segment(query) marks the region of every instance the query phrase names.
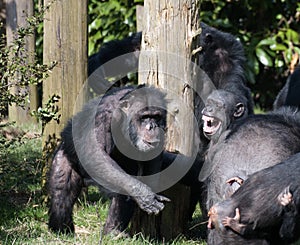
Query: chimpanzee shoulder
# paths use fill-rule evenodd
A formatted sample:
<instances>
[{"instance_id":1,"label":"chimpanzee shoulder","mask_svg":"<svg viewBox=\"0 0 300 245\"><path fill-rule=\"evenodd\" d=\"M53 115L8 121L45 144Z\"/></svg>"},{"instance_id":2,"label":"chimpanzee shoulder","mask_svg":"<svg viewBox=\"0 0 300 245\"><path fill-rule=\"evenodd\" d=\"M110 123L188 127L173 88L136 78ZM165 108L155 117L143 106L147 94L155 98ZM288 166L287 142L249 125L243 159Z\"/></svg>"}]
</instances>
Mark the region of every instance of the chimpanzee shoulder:
<instances>
[{"instance_id":1,"label":"chimpanzee shoulder","mask_svg":"<svg viewBox=\"0 0 300 245\"><path fill-rule=\"evenodd\" d=\"M268 127L272 128L275 124L290 128L297 135L299 135L300 121L300 112L296 108L288 107L283 107L265 114L254 114L236 121L233 121L229 127L228 135L226 135L226 139L233 137L236 133L245 128L253 126L255 127L259 126L264 127Z\"/></svg>"}]
</instances>

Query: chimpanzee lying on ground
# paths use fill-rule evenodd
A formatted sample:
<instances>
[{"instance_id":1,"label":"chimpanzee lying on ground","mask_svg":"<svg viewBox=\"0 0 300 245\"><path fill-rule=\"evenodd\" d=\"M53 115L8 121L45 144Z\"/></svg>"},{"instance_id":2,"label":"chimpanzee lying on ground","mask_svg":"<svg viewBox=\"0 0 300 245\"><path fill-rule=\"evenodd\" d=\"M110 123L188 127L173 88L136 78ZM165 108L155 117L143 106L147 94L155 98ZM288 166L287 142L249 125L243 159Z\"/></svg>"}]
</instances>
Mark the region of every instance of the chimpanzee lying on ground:
<instances>
[{"instance_id":1,"label":"chimpanzee lying on ground","mask_svg":"<svg viewBox=\"0 0 300 245\"><path fill-rule=\"evenodd\" d=\"M286 83L282 89L277 96L273 106L275 110L282 106L295 106L299 108L300 108L300 95L299 97L300 91L300 66L297 66L295 70L288 78Z\"/></svg>"},{"instance_id":2,"label":"chimpanzee lying on ground","mask_svg":"<svg viewBox=\"0 0 300 245\"><path fill-rule=\"evenodd\" d=\"M223 133L216 144L210 146L206 161L200 173L200 180L206 181L207 187L207 209L215 204L229 197L241 186L235 182L230 185L226 181L237 176L245 180L250 174L278 163L286 159L290 156L300 151L300 114L289 108L283 108L270 114L260 115L251 115L244 119L234 121L229 130ZM218 231L213 230L209 233L208 240L209 244L219 244Z\"/></svg>"},{"instance_id":3,"label":"chimpanzee lying on ground","mask_svg":"<svg viewBox=\"0 0 300 245\"><path fill-rule=\"evenodd\" d=\"M221 241L216 242L215 244L262 244L265 240L265 244L290 244L300 238L300 164L300 153L294 155L284 162L260 171L251 175L237 191L228 199L220 203L215 204L210 210L209 228L215 228L219 230L220 237L222 237Z\"/></svg>"},{"instance_id":4,"label":"chimpanzee lying on ground","mask_svg":"<svg viewBox=\"0 0 300 245\"><path fill-rule=\"evenodd\" d=\"M164 136L166 124L166 106L165 95L158 90L150 87L138 86L140 87L125 87L121 89L113 89L101 98L93 100L84 107L83 111L74 116L61 133L62 141L54 157L51 168L49 183L50 193L49 226L51 230L65 233L74 232L74 226L72 218L72 212L74 204L81 191L85 178L92 178L109 191L114 192L107 219L104 229L105 233L113 231L120 232L127 227L133 212L135 203L149 214L156 214L164 208L163 202L170 200L154 193L151 188L134 177L141 173L147 174L159 170L164 146Z\"/></svg>"}]
</instances>

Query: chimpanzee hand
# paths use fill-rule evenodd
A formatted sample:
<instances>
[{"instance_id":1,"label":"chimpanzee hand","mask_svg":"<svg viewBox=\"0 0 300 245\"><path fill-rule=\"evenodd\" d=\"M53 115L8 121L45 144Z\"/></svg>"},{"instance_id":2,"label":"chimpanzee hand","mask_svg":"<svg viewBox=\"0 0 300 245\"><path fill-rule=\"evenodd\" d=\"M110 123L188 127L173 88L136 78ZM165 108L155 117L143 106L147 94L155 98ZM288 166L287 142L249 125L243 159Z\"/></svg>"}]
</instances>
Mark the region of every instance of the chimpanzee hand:
<instances>
[{"instance_id":1,"label":"chimpanzee hand","mask_svg":"<svg viewBox=\"0 0 300 245\"><path fill-rule=\"evenodd\" d=\"M133 197L136 202L140 208L149 214L158 214L164 207L164 206L163 202L165 201L169 202L171 200L161 195L158 195L148 190L148 192L146 195L142 195L136 196Z\"/></svg>"}]
</instances>

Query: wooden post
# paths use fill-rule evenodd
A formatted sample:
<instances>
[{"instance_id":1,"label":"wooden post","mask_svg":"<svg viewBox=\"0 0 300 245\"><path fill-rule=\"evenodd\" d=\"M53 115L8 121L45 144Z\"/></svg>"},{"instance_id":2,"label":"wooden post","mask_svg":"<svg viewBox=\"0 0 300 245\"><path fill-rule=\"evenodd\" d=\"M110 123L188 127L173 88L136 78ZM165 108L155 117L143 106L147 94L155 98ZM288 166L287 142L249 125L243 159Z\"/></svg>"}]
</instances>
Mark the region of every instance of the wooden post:
<instances>
[{"instance_id":1,"label":"wooden post","mask_svg":"<svg viewBox=\"0 0 300 245\"><path fill-rule=\"evenodd\" d=\"M199 1L195 0L165 0L159 1L145 0L142 48L140 57L139 72L139 82L148 84L162 88L167 92L167 98L170 102L168 106L169 115L168 122L167 150L179 152L187 156L195 156L197 147L195 147L194 137L197 124L193 115L194 107L194 96L195 80L193 70L193 66L191 65L193 44L195 39L194 34L200 29L199 10ZM162 193L171 199L171 202L166 204L166 206L162 213L157 216L149 216L139 209L136 213L131 228L132 233L142 232L147 237L169 240L184 232L188 221L189 200L190 196L189 192L189 188L179 184L176 185Z\"/></svg>"},{"instance_id":2,"label":"wooden post","mask_svg":"<svg viewBox=\"0 0 300 245\"><path fill-rule=\"evenodd\" d=\"M44 25L44 43L43 58L45 64L49 64L54 61L58 62L48 78L43 85L43 103L44 105L53 94L59 95L60 99L57 104L59 107L61 116L59 124L53 120L45 126L43 136L43 146L47 143L50 137L55 137L59 138L60 133L68 119L72 116L77 98L87 78L87 0L58 0L54 1L50 0L44 0L44 6L51 4L49 9L46 13Z\"/></svg>"},{"instance_id":3,"label":"wooden post","mask_svg":"<svg viewBox=\"0 0 300 245\"><path fill-rule=\"evenodd\" d=\"M15 38L14 33L18 27L26 26L27 24L26 18L33 14L33 0L6 0L6 27L7 45L11 44ZM13 106L9 106L9 118L11 121L15 121L20 124L27 121L31 118L28 113L29 105L24 109L15 105L11 105ZM23 58L28 60L27 61L31 63L34 58L34 54L35 40L33 35L26 37L26 45L25 49L28 56ZM17 93L22 92L18 86L12 87L12 93ZM28 90L30 88L24 88Z\"/></svg>"}]
</instances>

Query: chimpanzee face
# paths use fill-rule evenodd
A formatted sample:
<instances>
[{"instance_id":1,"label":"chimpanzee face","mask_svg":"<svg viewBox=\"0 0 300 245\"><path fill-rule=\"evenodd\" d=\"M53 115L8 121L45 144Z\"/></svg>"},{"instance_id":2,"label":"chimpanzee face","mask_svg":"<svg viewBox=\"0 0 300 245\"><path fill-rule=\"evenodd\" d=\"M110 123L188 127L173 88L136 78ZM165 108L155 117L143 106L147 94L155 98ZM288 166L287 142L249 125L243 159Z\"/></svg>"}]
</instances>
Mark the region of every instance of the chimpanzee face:
<instances>
[{"instance_id":1,"label":"chimpanzee face","mask_svg":"<svg viewBox=\"0 0 300 245\"><path fill-rule=\"evenodd\" d=\"M115 127L117 134L115 139L123 141L123 144L116 144L124 149L123 154L130 152L133 155L129 157L135 157L141 153L145 156L157 156L164 148L164 143L166 124L166 102L163 93L157 91L150 88L142 88L134 91L120 101L120 105L113 117L119 126ZM150 154L145 155L146 152ZM119 135L123 135L123 137Z\"/></svg>"},{"instance_id":2,"label":"chimpanzee face","mask_svg":"<svg viewBox=\"0 0 300 245\"><path fill-rule=\"evenodd\" d=\"M203 128L204 135L209 139L213 140L217 140L224 131L228 128L229 124L233 122L236 119L242 117L245 113L245 109L244 104L239 101L243 101L235 95L230 92L222 90L214 90L208 97L204 108L202 112Z\"/></svg>"},{"instance_id":3,"label":"chimpanzee face","mask_svg":"<svg viewBox=\"0 0 300 245\"><path fill-rule=\"evenodd\" d=\"M164 145L164 141L166 122L166 114L164 110L159 108L146 108L136 113L136 114L130 124L129 135L134 145L141 151L147 151L154 150L160 146Z\"/></svg>"}]
</instances>

